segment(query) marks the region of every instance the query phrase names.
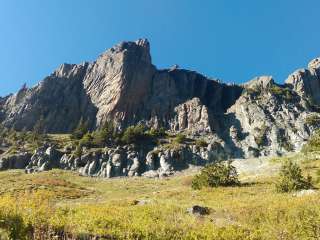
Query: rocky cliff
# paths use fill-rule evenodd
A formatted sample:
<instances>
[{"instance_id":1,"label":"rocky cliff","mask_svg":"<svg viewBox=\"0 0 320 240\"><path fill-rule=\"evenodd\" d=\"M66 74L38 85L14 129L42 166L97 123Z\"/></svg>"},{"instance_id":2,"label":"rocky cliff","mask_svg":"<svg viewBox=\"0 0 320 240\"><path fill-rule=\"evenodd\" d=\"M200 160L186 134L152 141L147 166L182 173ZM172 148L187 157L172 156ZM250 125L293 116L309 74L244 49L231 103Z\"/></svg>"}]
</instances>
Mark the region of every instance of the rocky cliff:
<instances>
[{"instance_id":1,"label":"rocky cliff","mask_svg":"<svg viewBox=\"0 0 320 240\"><path fill-rule=\"evenodd\" d=\"M311 123L305 120L309 117L317 115L318 107L320 103L320 59L315 59L309 64L308 69L298 70L288 77L284 85L279 85L270 77L259 77L243 85L229 85L206 77L198 73L174 67L170 69L159 70L152 64L149 42L143 38L135 42L123 42L106 51L94 62L76 65L70 64L64 64L34 87L21 89L15 94L0 99L0 119L3 125L19 130L31 130L39 120L43 119L45 131L51 133L70 132L76 127L80 119L84 119L88 122L91 129L97 128L107 120L112 121L120 129L139 123L155 128L163 127L174 133L183 132L192 138L203 137L209 144L221 146L226 157L244 157L281 154L290 151L299 150L314 130L317 123Z\"/></svg>"},{"instance_id":2,"label":"rocky cliff","mask_svg":"<svg viewBox=\"0 0 320 240\"><path fill-rule=\"evenodd\" d=\"M142 121L154 126L162 126L179 130L190 127L185 124L176 121L179 107L194 98L200 99L196 104L207 107L208 114L221 114L236 101L243 89L239 86L229 86L207 78L195 72L180 69L158 70L152 65L148 40L139 40L135 42L124 42L106 51L94 62L77 65L63 64L55 72L31 89L23 88L19 92L0 101L2 117L4 125L20 130L24 128L31 129L40 117L44 118L47 132L64 132L72 130L81 118L88 120L93 129L108 119L123 127Z\"/></svg>"}]
</instances>

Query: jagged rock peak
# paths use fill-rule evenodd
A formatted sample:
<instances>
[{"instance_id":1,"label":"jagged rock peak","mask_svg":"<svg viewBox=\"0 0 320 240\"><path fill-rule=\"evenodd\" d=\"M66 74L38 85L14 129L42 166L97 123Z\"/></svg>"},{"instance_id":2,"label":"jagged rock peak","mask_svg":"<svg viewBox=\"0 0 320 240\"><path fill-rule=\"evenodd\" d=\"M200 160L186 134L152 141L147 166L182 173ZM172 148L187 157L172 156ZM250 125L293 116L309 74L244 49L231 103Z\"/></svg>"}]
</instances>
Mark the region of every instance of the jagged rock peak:
<instances>
[{"instance_id":1,"label":"jagged rock peak","mask_svg":"<svg viewBox=\"0 0 320 240\"><path fill-rule=\"evenodd\" d=\"M308 64L308 69L301 69L297 70L289 76L285 82L285 83L298 93L299 95L307 98L316 104L320 104L320 58L317 58L313 60Z\"/></svg>"},{"instance_id":2,"label":"jagged rock peak","mask_svg":"<svg viewBox=\"0 0 320 240\"><path fill-rule=\"evenodd\" d=\"M264 89L274 84L274 80L272 76L259 76L244 84L242 85L246 88L257 88Z\"/></svg>"},{"instance_id":3,"label":"jagged rock peak","mask_svg":"<svg viewBox=\"0 0 320 240\"><path fill-rule=\"evenodd\" d=\"M109 49L99 57L102 58L108 58L111 56L122 52L123 53L127 52L129 56L134 56L141 58L139 59L147 63L151 64L150 44L148 40L146 39L139 39L136 41L125 41L120 43Z\"/></svg>"},{"instance_id":4,"label":"jagged rock peak","mask_svg":"<svg viewBox=\"0 0 320 240\"><path fill-rule=\"evenodd\" d=\"M52 74L52 76L55 76L61 78L70 77L73 75L78 73L78 71L84 69L89 64L85 62L81 64L71 64L65 63L59 66Z\"/></svg>"},{"instance_id":5,"label":"jagged rock peak","mask_svg":"<svg viewBox=\"0 0 320 240\"><path fill-rule=\"evenodd\" d=\"M315 59L314 59L308 64L308 68L311 69L316 69L320 68L320 57Z\"/></svg>"}]
</instances>

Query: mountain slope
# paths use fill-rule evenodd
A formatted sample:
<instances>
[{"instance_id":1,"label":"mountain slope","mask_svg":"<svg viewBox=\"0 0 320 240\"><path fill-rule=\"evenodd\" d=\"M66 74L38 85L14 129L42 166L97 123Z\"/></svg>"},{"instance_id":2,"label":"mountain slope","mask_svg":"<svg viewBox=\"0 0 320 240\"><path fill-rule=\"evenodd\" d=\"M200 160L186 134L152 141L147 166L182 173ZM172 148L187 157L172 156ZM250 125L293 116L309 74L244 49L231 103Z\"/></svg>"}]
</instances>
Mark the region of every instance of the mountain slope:
<instances>
[{"instance_id":1,"label":"mountain slope","mask_svg":"<svg viewBox=\"0 0 320 240\"><path fill-rule=\"evenodd\" d=\"M43 119L46 132L55 133L63 133L72 131L82 118L87 121L91 129L97 128L107 120L112 121L120 130L134 124L141 123L154 128L164 127L173 132L178 132L182 131L192 137L201 135L206 138L209 143L219 143L230 157L255 157L261 155L279 154L299 149L315 128L305 121L312 114L317 114L317 106L320 102L320 68L319 59L312 60L308 69L298 71L289 76L285 85L277 85L271 77L260 77L242 85L228 85L215 80L209 79L198 73L177 68L158 70L152 63L150 53L150 46L148 40L142 39L135 42L123 42L106 51L95 62L76 65L64 64L33 88L22 88L18 93L0 99L0 119L5 126L19 130L25 129L31 130L39 120Z\"/></svg>"}]
</instances>

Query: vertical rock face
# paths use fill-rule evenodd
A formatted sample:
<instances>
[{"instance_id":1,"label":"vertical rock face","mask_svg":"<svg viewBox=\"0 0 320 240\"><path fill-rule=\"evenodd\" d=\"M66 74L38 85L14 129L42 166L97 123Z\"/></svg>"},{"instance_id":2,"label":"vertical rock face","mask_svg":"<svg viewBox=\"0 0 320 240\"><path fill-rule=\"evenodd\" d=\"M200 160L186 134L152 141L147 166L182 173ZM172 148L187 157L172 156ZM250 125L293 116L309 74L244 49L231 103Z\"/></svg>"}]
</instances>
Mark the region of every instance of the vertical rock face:
<instances>
[{"instance_id":1,"label":"vertical rock face","mask_svg":"<svg viewBox=\"0 0 320 240\"><path fill-rule=\"evenodd\" d=\"M245 85L247 89L234 105L228 109L224 129L230 129L233 134L227 132L226 136L232 136L229 139L229 145L233 146L237 151L240 157L252 157L272 155L277 155L283 153L300 149L309 136L310 132L305 122L306 117L310 114L310 110L306 101L295 92L288 89L283 88L275 83L271 77L261 77L252 81Z\"/></svg>"},{"instance_id":2,"label":"vertical rock face","mask_svg":"<svg viewBox=\"0 0 320 240\"><path fill-rule=\"evenodd\" d=\"M219 145L219 155L238 157L244 157L284 153L293 150L298 150L313 131L312 127L305 122L306 118L318 108L313 105L320 105L320 58L313 60L306 69L297 71L288 77L285 85L277 85L271 77L259 77L243 85L228 85L208 78L198 73L177 68L159 70L152 64L149 42L143 38L135 42L123 42L104 52L95 62L79 64L64 64L34 87L29 89L24 87L15 94L0 98L0 122L6 126L20 130L24 129L31 130L41 119L45 132L70 132L75 128L81 118L87 121L92 129L98 127L107 120L113 121L120 129L133 124L142 123L150 127L163 127L173 132L182 131L195 138L201 135L213 146ZM114 161L104 164L101 174L108 175L111 168L118 169L119 158L115 157ZM130 156L128 174L133 175L140 166L135 155ZM82 171L91 172L97 167L91 163ZM150 167L152 169L152 159L149 155Z\"/></svg>"},{"instance_id":3,"label":"vertical rock face","mask_svg":"<svg viewBox=\"0 0 320 240\"><path fill-rule=\"evenodd\" d=\"M9 127L13 127L20 130L25 129L32 129L39 120L43 118L44 129L48 132L67 132L72 130L82 116L86 116L91 126L94 126L95 122L96 107L93 105L85 92L82 80L87 71L88 64L76 65L62 64L57 70L34 87L30 89L23 88L17 93L6 98L2 103L2 110L4 117L3 124Z\"/></svg>"},{"instance_id":4,"label":"vertical rock face","mask_svg":"<svg viewBox=\"0 0 320 240\"><path fill-rule=\"evenodd\" d=\"M136 118L143 109L146 98L150 95L152 79L156 71L155 67L152 65L151 60L149 45L148 41L144 40L139 40L136 42L124 42L112 48L105 53L101 55L95 63L90 64L88 73L84 79L84 86L87 93L98 110L96 118L98 125L107 119L111 119L117 122L125 123L130 122Z\"/></svg>"},{"instance_id":5,"label":"vertical rock face","mask_svg":"<svg viewBox=\"0 0 320 240\"><path fill-rule=\"evenodd\" d=\"M316 104L320 104L320 58L316 58L309 63L308 68L309 69L302 69L298 70L291 75L290 75L286 81L286 83L300 95L309 98L312 102Z\"/></svg>"},{"instance_id":6,"label":"vertical rock face","mask_svg":"<svg viewBox=\"0 0 320 240\"><path fill-rule=\"evenodd\" d=\"M232 105L239 96L242 90L240 86L230 86L210 80L199 74L191 71L177 69L169 70L157 70L151 61L149 42L143 38L135 42L123 42L108 50L99 57L95 62L78 65L65 64L58 68L55 72L31 89L23 88L16 94L0 100L0 118L6 126L18 129L32 129L39 119L43 118L46 132L69 132L78 124L80 118L87 120L92 128L99 126L106 120L111 120L121 128L143 121L148 125L156 127L161 126L169 128L174 125L174 130L183 130L191 126L170 124L177 116L176 107L189 101L194 98L198 98L206 110L202 111L211 111L221 115L228 107ZM186 115L191 119L193 110L188 107Z\"/></svg>"}]
</instances>

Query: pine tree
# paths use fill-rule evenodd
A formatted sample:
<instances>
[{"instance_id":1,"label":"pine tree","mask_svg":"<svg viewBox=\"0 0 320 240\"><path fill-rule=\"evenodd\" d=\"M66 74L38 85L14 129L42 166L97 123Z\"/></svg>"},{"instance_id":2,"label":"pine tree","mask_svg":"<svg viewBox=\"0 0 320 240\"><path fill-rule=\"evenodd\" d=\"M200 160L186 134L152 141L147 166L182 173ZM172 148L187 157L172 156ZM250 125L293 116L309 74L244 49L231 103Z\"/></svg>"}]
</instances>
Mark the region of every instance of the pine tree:
<instances>
[{"instance_id":1,"label":"pine tree","mask_svg":"<svg viewBox=\"0 0 320 240\"><path fill-rule=\"evenodd\" d=\"M76 128L73 132L72 134L72 138L75 139L80 140L88 131L88 124L82 117L79 122L77 127Z\"/></svg>"},{"instance_id":2,"label":"pine tree","mask_svg":"<svg viewBox=\"0 0 320 240\"><path fill-rule=\"evenodd\" d=\"M104 147L107 143L111 143L113 140L115 132L114 126L112 122L106 121L101 128L93 133L93 144L99 147Z\"/></svg>"}]
</instances>

